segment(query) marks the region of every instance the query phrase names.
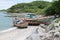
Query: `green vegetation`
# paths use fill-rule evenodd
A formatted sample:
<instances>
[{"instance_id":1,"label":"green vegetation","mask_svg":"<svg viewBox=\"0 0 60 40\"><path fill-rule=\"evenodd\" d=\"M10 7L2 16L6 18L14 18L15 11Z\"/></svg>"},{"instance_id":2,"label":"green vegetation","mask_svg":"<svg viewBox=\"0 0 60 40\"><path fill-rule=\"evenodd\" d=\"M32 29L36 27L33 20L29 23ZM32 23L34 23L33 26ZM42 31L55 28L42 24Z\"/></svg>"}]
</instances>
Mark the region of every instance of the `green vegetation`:
<instances>
[{"instance_id":1,"label":"green vegetation","mask_svg":"<svg viewBox=\"0 0 60 40\"><path fill-rule=\"evenodd\" d=\"M54 22L53 24L50 25L51 29L52 29L56 28L54 27L54 23L57 23L60 21L60 18L57 18Z\"/></svg>"},{"instance_id":2,"label":"green vegetation","mask_svg":"<svg viewBox=\"0 0 60 40\"><path fill-rule=\"evenodd\" d=\"M60 0L56 1L58 0L53 0L52 4L53 5L49 7L46 11L46 15L55 15L55 14L60 16Z\"/></svg>"},{"instance_id":3,"label":"green vegetation","mask_svg":"<svg viewBox=\"0 0 60 40\"><path fill-rule=\"evenodd\" d=\"M59 20L54 21L57 23L60 21L60 18L57 19Z\"/></svg>"},{"instance_id":4,"label":"green vegetation","mask_svg":"<svg viewBox=\"0 0 60 40\"><path fill-rule=\"evenodd\" d=\"M27 3L20 3L12 6L11 8L7 9L7 12L16 13L26 13L27 12L40 14L45 14L45 10L50 6L51 6L51 2L41 1L33 1L35 2Z\"/></svg>"},{"instance_id":5,"label":"green vegetation","mask_svg":"<svg viewBox=\"0 0 60 40\"><path fill-rule=\"evenodd\" d=\"M45 15L56 15L54 14L60 15L60 0L56 1L57 0L53 0L53 2L42 1L40 0L41 1L36 1L29 3L19 3L15 5L14 5L8 9L7 8L7 12L14 13L32 13Z\"/></svg>"},{"instance_id":6,"label":"green vegetation","mask_svg":"<svg viewBox=\"0 0 60 40\"><path fill-rule=\"evenodd\" d=\"M54 1L52 5L53 8L56 12L56 14L60 15L60 0L56 1Z\"/></svg>"},{"instance_id":7,"label":"green vegetation","mask_svg":"<svg viewBox=\"0 0 60 40\"><path fill-rule=\"evenodd\" d=\"M0 10L1 11L7 11L4 9L2 10Z\"/></svg>"}]
</instances>

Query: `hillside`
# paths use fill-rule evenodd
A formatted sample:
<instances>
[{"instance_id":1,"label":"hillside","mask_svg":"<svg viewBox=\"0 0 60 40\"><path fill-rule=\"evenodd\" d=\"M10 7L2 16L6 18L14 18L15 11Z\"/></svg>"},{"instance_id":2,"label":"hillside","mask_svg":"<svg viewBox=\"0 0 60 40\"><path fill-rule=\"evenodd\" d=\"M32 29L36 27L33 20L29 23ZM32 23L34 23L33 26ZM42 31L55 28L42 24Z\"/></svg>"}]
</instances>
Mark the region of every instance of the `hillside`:
<instances>
[{"instance_id":1,"label":"hillside","mask_svg":"<svg viewBox=\"0 0 60 40\"><path fill-rule=\"evenodd\" d=\"M14 5L8 9L7 8L7 12L14 13L27 13L25 12L35 13L44 14L44 11L52 4L50 2L42 1L33 1L35 2L27 3L19 3L15 5Z\"/></svg>"}]
</instances>

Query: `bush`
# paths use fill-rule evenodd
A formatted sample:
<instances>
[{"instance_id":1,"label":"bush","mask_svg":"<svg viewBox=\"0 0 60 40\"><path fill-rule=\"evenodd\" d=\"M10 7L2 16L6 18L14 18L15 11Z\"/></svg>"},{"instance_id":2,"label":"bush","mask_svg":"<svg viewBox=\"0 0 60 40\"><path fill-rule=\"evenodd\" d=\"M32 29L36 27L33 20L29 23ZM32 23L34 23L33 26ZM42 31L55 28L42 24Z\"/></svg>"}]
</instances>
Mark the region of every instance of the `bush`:
<instances>
[{"instance_id":1,"label":"bush","mask_svg":"<svg viewBox=\"0 0 60 40\"><path fill-rule=\"evenodd\" d=\"M52 7L47 7L49 8L45 11L46 15L46 16L51 15L55 15L56 12L55 11Z\"/></svg>"}]
</instances>

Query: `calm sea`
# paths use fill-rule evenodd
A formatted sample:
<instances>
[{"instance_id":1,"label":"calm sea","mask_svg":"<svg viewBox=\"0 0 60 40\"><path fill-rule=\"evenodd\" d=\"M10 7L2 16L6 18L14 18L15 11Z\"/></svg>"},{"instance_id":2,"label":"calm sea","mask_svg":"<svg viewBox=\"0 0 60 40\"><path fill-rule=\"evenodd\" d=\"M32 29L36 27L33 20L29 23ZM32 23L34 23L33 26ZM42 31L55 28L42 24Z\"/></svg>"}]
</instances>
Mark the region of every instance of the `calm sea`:
<instances>
[{"instance_id":1,"label":"calm sea","mask_svg":"<svg viewBox=\"0 0 60 40\"><path fill-rule=\"evenodd\" d=\"M11 28L12 28L12 20L13 22L12 18L8 17L4 17L7 16L6 12L0 12L0 32L1 30L5 30Z\"/></svg>"}]
</instances>

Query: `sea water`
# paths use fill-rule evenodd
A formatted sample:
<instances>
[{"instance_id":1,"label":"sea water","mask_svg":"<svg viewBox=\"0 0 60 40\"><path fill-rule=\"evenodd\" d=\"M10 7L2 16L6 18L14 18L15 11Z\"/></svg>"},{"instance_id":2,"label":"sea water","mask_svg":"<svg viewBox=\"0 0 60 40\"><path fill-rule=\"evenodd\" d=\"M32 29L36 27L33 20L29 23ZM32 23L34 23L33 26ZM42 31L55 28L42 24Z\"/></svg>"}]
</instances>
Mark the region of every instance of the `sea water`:
<instances>
[{"instance_id":1,"label":"sea water","mask_svg":"<svg viewBox=\"0 0 60 40\"><path fill-rule=\"evenodd\" d=\"M13 22L12 18L8 17L4 17L9 15L5 13L7 12L0 12L0 32L1 30L5 30L11 28L12 28L12 20Z\"/></svg>"}]
</instances>

